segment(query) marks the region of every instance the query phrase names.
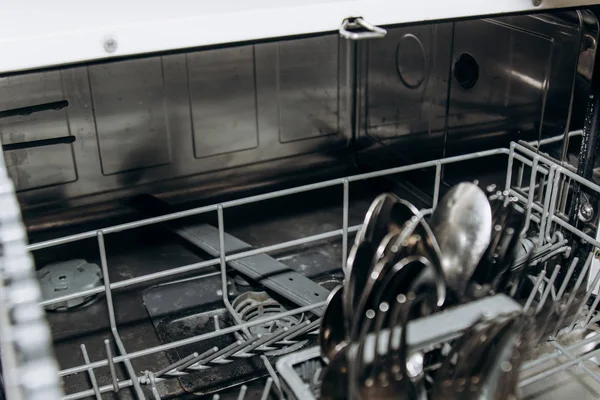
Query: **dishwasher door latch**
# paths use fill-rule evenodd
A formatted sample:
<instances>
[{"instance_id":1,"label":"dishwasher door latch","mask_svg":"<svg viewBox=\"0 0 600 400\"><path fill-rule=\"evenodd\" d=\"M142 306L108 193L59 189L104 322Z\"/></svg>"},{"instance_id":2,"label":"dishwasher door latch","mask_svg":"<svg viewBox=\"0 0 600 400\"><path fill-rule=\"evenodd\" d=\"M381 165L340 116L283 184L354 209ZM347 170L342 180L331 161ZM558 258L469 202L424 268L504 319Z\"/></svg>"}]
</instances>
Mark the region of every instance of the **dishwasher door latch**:
<instances>
[{"instance_id":1,"label":"dishwasher door latch","mask_svg":"<svg viewBox=\"0 0 600 400\"><path fill-rule=\"evenodd\" d=\"M339 30L339 35L348 40L355 40L377 39L385 37L388 32L384 29L374 25L366 21L360 17L354 18L347 18L343 20Z\"/></svg>"}]
</instances>

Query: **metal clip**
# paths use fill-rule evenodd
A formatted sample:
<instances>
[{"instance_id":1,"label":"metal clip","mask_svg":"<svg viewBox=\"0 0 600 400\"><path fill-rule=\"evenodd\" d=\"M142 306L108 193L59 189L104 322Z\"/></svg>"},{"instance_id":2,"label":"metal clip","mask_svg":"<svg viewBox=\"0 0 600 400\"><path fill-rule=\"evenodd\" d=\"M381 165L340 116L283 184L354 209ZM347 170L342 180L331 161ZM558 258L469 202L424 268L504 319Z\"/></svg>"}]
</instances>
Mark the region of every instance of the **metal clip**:
<instances>
[{"instance_id":1,"label":"metal clip","mask_svg":"<svg viewBox=\"0 0 600 400\"><path fill-rule=\"evenodd\" d=\"M385 29L375 26L369 23L362 18L358 17L359 18L348 18L344 19L339 29L339 32L342 37L349 40L359 40L372 39L383 38L388 33ZM368 30L365 32L354 32L347 30L353 28L360 28L358 27Z\"/></svg>"}]
</instances>

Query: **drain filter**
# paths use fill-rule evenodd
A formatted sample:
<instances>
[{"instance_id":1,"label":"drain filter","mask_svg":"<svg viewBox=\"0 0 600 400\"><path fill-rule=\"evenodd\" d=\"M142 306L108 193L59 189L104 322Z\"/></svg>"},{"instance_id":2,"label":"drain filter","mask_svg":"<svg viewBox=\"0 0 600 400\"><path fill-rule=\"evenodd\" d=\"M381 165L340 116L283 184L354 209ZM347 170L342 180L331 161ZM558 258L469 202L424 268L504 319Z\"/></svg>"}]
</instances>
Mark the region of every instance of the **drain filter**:
<instances>
[{"instance_id":1,"label":"drain filter","mask_svg":"<svg viewBox=\"0 0 600 400\"><path fill-rule=\"evenodd\" d=\"M242 321L249 322L287 311L282 305L271 297L265 292L247 292L240 295L233 301L232 306ZM255 325L249 328L250 332L255 335L260 334L264 335L272 333L281 328L287 327L290 328L302 321L304 315L296 316L288 316L288 317L272 321L259 325Z\"/></svg>"},{"instance_id":2,"label":"drain filter","mask_svg":"<svg viewBox=\"0 0 600 400\"><path fill-rule=\"evenodd\" d=\"M245 292L237 297L232 303L233 308L243 322L249 322L264 318L273 315L280 314L288 310L284 306L270 296L265 292ZM285 327L290 328L304 321L304 314L290 316L247 328L254 335L260 334L264 336L278 332ZM305 339L294 344L266 353L268 355L279 355L288 353L299 349L306 343Z\"/></svg>"},{"instance_id":3,"label":"drain filter","mask_svg":"<svg viewBox=\"0 0 600 400\"><path fill-rule=\"evenodd\" d=\"M76 259L67 261L49 264L40 269L37 273L40 281L40 286L44 300L51 300L85 290L93 289L102 285L102 277L101 270L99 266L82 259ZM64 311L76 307L82 307L91 303L97 295L76 298L44 306L48 310Z\"/></svg>"}]
</instances>

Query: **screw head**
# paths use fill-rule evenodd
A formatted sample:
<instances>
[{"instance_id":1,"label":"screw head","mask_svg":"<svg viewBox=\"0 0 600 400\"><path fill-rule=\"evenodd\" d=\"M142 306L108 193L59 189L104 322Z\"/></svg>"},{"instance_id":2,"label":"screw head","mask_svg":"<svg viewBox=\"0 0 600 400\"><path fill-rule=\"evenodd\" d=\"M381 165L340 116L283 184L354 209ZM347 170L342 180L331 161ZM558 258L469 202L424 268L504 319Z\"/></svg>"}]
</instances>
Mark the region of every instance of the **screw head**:
<instances>
[{"instance_id":1,"label":"screw head","mask_svg":"<svg viewBox=\"0 0 600 400\"><path fill-rule=\"evenodd\" d=\"M542 0L532 0L533 5L536 7L540 6L542 2Z\"/></svg>"},{"instance_id":2,"label":"screw head","mask_svg":"<svg viewBox=\"0 0 600 400\"><path fill-rule=\"evenodd\" d=\"M111 53L115 52L117 48L117 41L113 38L108 38L104 40L103 46L106 52Z\"/></svg>"},{"instance_id":3,"label":"screw head","mask_svg":"<svg viewBox=\"0 0 600 400\"><path fill-rule=\"evenodd\" d=\"M579 219L584 222L590 222L594 215L594 210L591 204L584 202L580 207L578 215Z\"/></svg>"}]
</instances>

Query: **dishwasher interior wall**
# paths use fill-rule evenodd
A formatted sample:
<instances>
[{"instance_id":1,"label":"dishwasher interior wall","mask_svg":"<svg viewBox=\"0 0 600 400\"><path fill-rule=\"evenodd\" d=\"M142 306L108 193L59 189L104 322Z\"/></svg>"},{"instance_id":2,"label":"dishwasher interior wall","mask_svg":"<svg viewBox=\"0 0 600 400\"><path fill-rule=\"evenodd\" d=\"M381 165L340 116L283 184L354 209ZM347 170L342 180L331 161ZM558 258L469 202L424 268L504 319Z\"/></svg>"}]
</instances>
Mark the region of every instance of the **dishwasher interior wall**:
<instances>
[{"instance_id":1,"label":"dishwasher interior wall","mask_svg":"<svg viewBox=\"0 0 600 400\"><path fill-rule=\"evenodd\" d=\"M482 146L506 145L510 140L560 135L569 124L571 97L585 97L595 47L597 21L585 12L570 11L548 15L522 16L389 28L386 38L353 44L333 34L61 68L0 78L0 129L6 164L16 187L28 229L38 230L115 213L120 199L144 192L168 198L204 198L291 181L291 177L326 176L354 166L353 152L375 141L395 150L395 164L474 150Z\"/></svg>"}]
</instances>

